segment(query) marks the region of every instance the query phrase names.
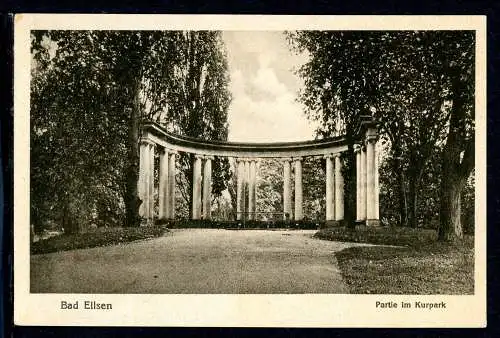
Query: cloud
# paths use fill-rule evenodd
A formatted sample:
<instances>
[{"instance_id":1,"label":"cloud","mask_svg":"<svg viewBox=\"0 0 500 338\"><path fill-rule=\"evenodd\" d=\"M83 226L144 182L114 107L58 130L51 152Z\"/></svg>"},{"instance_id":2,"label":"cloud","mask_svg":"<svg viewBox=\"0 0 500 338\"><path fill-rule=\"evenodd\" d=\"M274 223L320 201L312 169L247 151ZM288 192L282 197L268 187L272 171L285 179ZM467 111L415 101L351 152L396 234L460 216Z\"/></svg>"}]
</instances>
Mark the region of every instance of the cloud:
<instances>
[{"instance_id":1,"label":"cloud","mask_svg":"<svg viewBox=\"0 0 500 338\"><path fill-rule=\"evenodd\" d=\"M270 68L264 68L260 67L256 75L251 81L252 85L273 96L277 97L288 94L287 87L283 83L279 81L274 71Z\"/></svg>"},{"instance_id":2,"label":"cloud","mask_svg":"<svg viewBox=\"0 0 500 338\"><path fill-rule=\"evenodd\" d=\"M299 59L295 57L288 51L284 37L280 32L224 32L224 38L227 46L231 81L230 89L233 95L233 100L229 110L229 140L234 141L261 142L296 141L313 139L315 127L308 122L302 110L302 106L296 101L296 93L301 81L292 73L292 68L298 65Z\"/></svg>"}]
</instances>

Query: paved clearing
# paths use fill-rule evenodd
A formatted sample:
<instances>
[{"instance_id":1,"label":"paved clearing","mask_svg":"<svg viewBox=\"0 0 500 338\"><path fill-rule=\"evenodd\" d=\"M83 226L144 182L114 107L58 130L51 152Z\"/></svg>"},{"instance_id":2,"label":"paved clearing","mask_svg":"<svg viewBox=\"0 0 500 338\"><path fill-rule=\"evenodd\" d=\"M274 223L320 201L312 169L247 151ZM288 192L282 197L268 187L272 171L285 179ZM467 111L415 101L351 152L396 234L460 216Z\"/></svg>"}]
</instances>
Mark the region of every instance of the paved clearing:
<instances>
[{"instance_id":1,"label":"paved clearing","mask_svg":"<svg viewBox=\"0 0 500 338\"><path fill-rule=\"evenodd\" d=\"M120 245L31 256L31 292L36 293L243 293L348 293L347 288L343 282L334 256L335 252L357 244L326 241L312 238L314 230L288 231L242 230L238 231L209 229L187 229L173 231L160 238Z\"/></svg>"}]
</instances>

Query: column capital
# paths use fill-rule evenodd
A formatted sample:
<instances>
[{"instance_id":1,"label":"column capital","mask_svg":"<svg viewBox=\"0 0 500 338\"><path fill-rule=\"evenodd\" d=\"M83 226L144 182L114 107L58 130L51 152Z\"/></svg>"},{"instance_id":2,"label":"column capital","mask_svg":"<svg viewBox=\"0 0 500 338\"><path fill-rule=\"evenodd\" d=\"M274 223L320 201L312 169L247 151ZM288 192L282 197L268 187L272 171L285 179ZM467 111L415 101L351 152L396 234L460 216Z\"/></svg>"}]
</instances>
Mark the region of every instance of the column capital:
<instances>
[{"instance_id":1,"label":"column capital","mask_svg":"<svg viewBox=\"0 0 500 338\"><path fill-rule=\"evenodd\" d=\"M286 158L280 158L280 161L285 162L291 162L292 160L292 158L290 157Z\"/></svg>"},{"instance_id":2,"label":"column capital","mask_svg":"<svg viewBox=\"0 0 500 338\"><path fill-rule=\"evenodd\" d=\"M354 151L356 154L360 152L361 150L361 145L357 144L354 144Z\"/></svg>"},{"instance_id":3,"label":"column capital","mask_svg":"<svg viewBox=\"0 0 500 338\"><path fill-rule=\"evenodd\" d=\"M178 151L172 148L167 147L163 147L164 151L169 153L172 154L176 154L177 156L178 152Z\"/></svg>"},{"instance_id":4,"label":"column capital","mask_svg":"<svg viewBox=\"0 0 500 338\"><path fill-rule=\"evenodd\" d=\"M303 157L293 157L292 159L294 160L292 161L296 161L294 162L298 161L302 161L303 159Z\"/></svg>"},{"instance_id":5,"label":"column capital","mask_svg":"<svg viewBox=\"0 0 500 338\"><path fill-rule=\"evenodd\" d=\"M376 135L370 135L366 137L365 144L367 145L369 143L374 143L378 140L378 136Z\"/></svg>"},{"instance_id":6,"label":"column capital","mask_svg":"<svg viewBox=\"0 0 500 338\"><path fill-rule=\"evenodd\" d=\"M342 153L339 152L332 155L334 156L332 157L336 158L340 158Z\"/></svg>"},{"instance_id":7,"label":"column capital","mask_svg":"<svg viewBox=\"0 0 500 338\"><path fill-rule=\"evenodd\" d=\"M332 153L328 154L326 154L322 157L325 159L329 159L333 158L334 154Z\"/></svg>"},{"instance_id":8,"label":"column capital","mask_svg":"<svg viewBox=\"0 0 500 338\"><path fill-rule=\"evenodd\" d=\"M211 155L204 155L204 159L207 160L214 160L215 157Z\"/></svg>"},{"instance_id":9,"label":"column capital","mask_svg":"<svg viewBox=\"0 0 500 338\"><path fill-rule=\"evenodd\" d=\"M139 141L140 144L151 145L155 145L155 143L151 140L147 138L141 137Z\"/></svg>"},{"instance_id":10,"label":"column capital","mask_svg":"<svg viewBox=\"0 0 500 338\"><path fill-rule=\"evenodd\" d=\"M194 154L195 159L203 159L204 155L196 154Z\"/></svg>"},{"instance_id":11,"label":"column capital","mask_svg":"<svg viewBox=\"0 0 500 338\"><path fill-rule=\"evenodd\" d=\"M177 155L177 151L170 148L165 147L161 147L160 150L162 152L165 154L170 155Z\"/></svg>"}]
</instances>

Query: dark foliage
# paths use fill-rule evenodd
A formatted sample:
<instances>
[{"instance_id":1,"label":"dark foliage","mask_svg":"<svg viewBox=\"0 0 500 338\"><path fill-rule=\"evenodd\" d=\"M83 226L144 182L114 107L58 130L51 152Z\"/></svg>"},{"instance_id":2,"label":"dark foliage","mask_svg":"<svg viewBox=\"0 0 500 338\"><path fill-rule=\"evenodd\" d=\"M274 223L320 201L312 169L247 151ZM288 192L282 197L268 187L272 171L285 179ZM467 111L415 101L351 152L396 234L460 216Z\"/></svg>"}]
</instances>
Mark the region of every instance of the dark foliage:
<instances>
[{"instance_id":1,"label":"dark foliage","mask_svg":"<svg viewBox=\"0 0 500 338\"><path fill-rule=\"evenodd\" d=\"M53 252L113 245L152 238L159 237L169 231L165 226L149 226L145 227L108 228L101 230L91 231L86 233L74 234L64 234L35 242L31 246L31 254L41 254Z\"/></svg>"}]
</instances>

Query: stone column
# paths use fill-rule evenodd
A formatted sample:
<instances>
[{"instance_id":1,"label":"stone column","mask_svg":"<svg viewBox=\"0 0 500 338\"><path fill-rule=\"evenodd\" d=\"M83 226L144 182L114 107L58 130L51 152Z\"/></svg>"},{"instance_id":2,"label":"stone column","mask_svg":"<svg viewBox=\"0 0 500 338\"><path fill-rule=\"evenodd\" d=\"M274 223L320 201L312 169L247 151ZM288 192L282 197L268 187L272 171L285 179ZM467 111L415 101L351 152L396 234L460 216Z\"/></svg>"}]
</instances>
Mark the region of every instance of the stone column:
<instances>
[{"instance_id":1,"label":"stone column","mask_svg":"<svg viewBox=\"0 0 500 338\"><path fill-rule=\"evenodd\" d=\"M244 168L243 195L243 210L244 214L243 215L245 220L249 220L249 187L250 167L250 163L248 159L244 159Z\"/></svg>"},{"instance_id":2,"label":"stone column","mask_svg":"<svg viewBox=\"0 0 500 338\"><path fill-rule=\"evenodd\" d=\"M292 215L291 210L291 199L290 172L291 174L290 161L292 159L284 159L284 168L283 173L284 177L283 182L283 198L284 214L284 218L285 220L290 219ZM286 216L288 213L288 217Z\"/></svg>"},{"instance_id":3,"label":"stone column","mask_svg":"<svg viewBox=\"0 0 500 338\"><path fill-rule=\"evenodd\" d=\"M356 218L357 222L362 220L361 213L361 157L360 146L356 144L355 146L354 144L354 148L356 159Z\"/></svg>"},{"instance_id":4,"label":"stone column","mask_svg":"<svg viewBox=\"0 0 500 338\"><path fill-rule=\"evenodd\" d=\"M336 154L335 157L335 220L341 222L344 218L344 180L342 174L342 164L340 154Z\"/></svg>"},{"instance_id":5,"label":"stone column","mask_svg":"<svg viewBox=\"0 0 500 338\"><path fill-rule=\"evenodd\" d=\"M241 220L242 218L243 206L243 195L244 173L244 163L242 159L236 159L237 175L237 205L236 216L237 220Z\"/></svg>"},{"instance_id":6,"label":"stone column","mask_svg":"<svg viewBox=\"0 0 500 338\"><path fill-rule=\"evenodd\" d=\"M155 146L154 144L150 144L149 161L150 167L148 173L149 171L149 175L148 184L149 185L148 192L149 197L148 200L148 218L150 219L154 219L155 212L154 211L155 198L154 197L154 174L155 170L154 160L155 150Z\"/></svg>"},{"instance_id":7,"label":"stone column","mask_svg":"<svg viewBox=\"0 0 500 338\"><path fill-rule=\"evenodd\" d=\"M374 191L375 197L375 217L378 221L380 219L379 214L379 196L380 192L379 181L379 159L378 144L376 141L374 146L375 158L375 169L374 167L375 175L375 193Z\"/></svg>"},{"instance_id":8,"label":"stone column","mask_svg":"<svg viewBox=\"0 0 500 338\"><path fill-rule=\"evenodd\" d=\"M212 169L212 162L213 156L206 156L205 159L203 179L203 219L207 220L211 220L211 193L212 189L211 185L212 181L211 177Z\"/></svg>"},{"instance_id":9,"label":"stone column","mask_svg":"<svg viewBox=\"0 0 500 338\"><path fill-rule=\"evenodd\" d=\"M294 158L295 168L295 205L294 220L299 221L303 219L303 200L302 177L302 158L301 157L297 158Z\"/></svg>"},{"instance_id":10,"label":"stone column","mask_svg":"<svg viewBox=\"0 0 500 338\"><path fill-rule=\"evenodd\" d=\"M138 189L138 195L142 202L139 208L139 215L142 217L147 218L147 209L148 201L147 203L148 193L148 178L147 178L149 170L149 142L143 138L140 143L140 153L139 166Z\"/></svg>"},{"instance_id":11,"label":"stone column","mask_svg":"<svg viewBox=\"0 0 500 338\"><path fill-rule=\"evenodd\" d=\"M334 194L333 190L334 186L333 177L334 176L333 171L333 164L331 155L325 155L326 163L326 222L334 220L334 213L333 202Z\"/></svg>"},{"instance_id":12,"label":"stone column","mask_svg":"<svg viewBox=\"0 0 500 338\"><path fill-rule=\"evenodd\" d=\"M175 219L175 211L176 193L175 195L176 189L176 183L175 179L176 173L176 152L169 152L169 168L168 181L169 185L168 196L168 203L169 205L167 218L171 219Z\"/></svg>"},{"instance_id":13,"label":"stone column","mask_svg":"<svg viewBox=\"0 0 500 338\"><path fill-rule=\"evenodd\" d=\"M375 219L375 174L375 161L374 142L372 139L368 139L366 143L366 152L367 162L366 166L367 176L366 192L367 214L366 213L367 224L368 226L369 221Z\"/></svg>"},{"instance_id":14,"label":"stone column","mask_svg":"<svg viewBox=\"0 0 500 338\"><path fill-rule=\"evenodd\" d=\"M169 156L168 152L165 148L164 150L160 152L159 173L159 219L163 220L168 219L169 213L169 183L168 179L169 171L168 166L169 168Z\"/></svg>"},{"instance_id":15,"label":"stone column","mask_svg":"<svg viewBox=\"0 0 500 338\"><path fill-rule=\"evenodd\" d=\"M360 155L360 159L361 165L360 164L361 171L360 169L361 177L360 182L361 186L360 193L360 220L364 221L365 219L366 221L366 181L367 177L366 168L366 150L365 145L361 147Z\"/></svg>"},{"instance_id":16,"label":"stone column","mask_svg":"<svg viewBox=\"0 0 500 338\"><path fill-rule=\"evenodd\" d=\"M192 220L199 220L201 217L201 167L202 157L199 155L195 155L195 160L193 166L193 180L192 197Z\"/></svg>"},{"instance_id":17,"label":"stone column","mask_svg":"<svg viewBox=\"0 0 500 338\"><path fill-rule=\"evenodd\" d=\"M255 218L255 190L256 168L256 162L253 158L251 161L250 159L249 170L249 174L248 195L249 193L248 202L249 220L254 220Z\"/></svg>"}]
</instances>

